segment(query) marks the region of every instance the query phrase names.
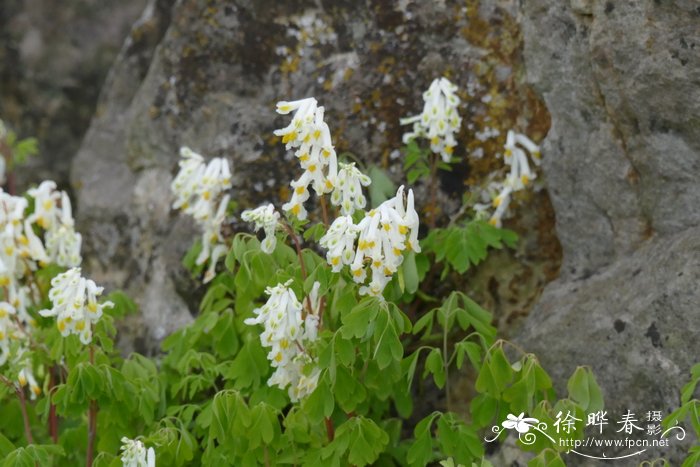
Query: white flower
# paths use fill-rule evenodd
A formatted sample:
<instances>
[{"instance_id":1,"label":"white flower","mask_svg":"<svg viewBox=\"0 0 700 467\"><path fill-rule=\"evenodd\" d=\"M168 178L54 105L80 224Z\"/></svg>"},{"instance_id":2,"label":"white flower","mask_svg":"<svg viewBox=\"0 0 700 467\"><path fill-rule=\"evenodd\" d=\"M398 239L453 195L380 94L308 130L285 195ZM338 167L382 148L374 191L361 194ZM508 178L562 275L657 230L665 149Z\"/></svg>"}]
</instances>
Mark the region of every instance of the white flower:
<instances>
[{"instance_id":1,"label":"white flower","mask_svg":"<svg viewBox=\"0 0 700 467\"><path fill-rule=\"evenodd\" d=\"M503 220L507 214L513 193L525 189L536 176L530 167L526 151L530 154L535 165L539 165L541 161L541 154L538 146L525 136L510 130L507 135L504 154L504 162L511 168L504 182L499 184L493 182L489 184L487 191L493 191L494 187L498 187L499 193L491 200L494 211L490 216L489 223L500 228ZM481 212L487 211L481 204L474 207Z\"/></svg>"},{"instance_id":2,"label":"white flower","mask_svg":"<svg viewBox=\"0 0 700 467\"><path fill-rule=\"evenodd\" d=\"M380 296L391 278L403 261L403 252L407 250L421 252L418 240L419 218L414 206L414 195L410 189L404 203L404 189L401 185L395 197L388 200L366 214L364 218L355 226L350 216L341 216L335 220L324 237L320 240L320 244L328 250L326 257L334 272L339 272L344 265L350 265L353 280L358 283L364 283L367 276L366 263L369 263L372 274L370 284L360 288L360 294L368 294ZM354 251L354 243L357 238L357 247Z\"/></svg>"},{"instance_id":3,"label":"white flower","mask_svg":"<svg viewBox=\"0 0 700 467\"><path fill-rule=\"evenodd\" d=\"M10 354L10 340L15 332L16 326L12 318L16 313L15 308L10 303L4 302L0 302L0 367L7 361Z\"/></svg>"},{"instance_id":4,"label":"white flower","mask_svg":"<svg viewBox=\"0 0 700 467\"><path fill-rule=\"evenodd\" d=\"M282 206L284 210L293 214L298 218L303 220L308 216L303 204L309 197L309 185L319 196L329 192L333 189L333 182L337 173L337 157L332 144L329 126L323 121L325 108L317 106L317 101L313 97L300 100L290 102L282 101L277 103L277 113L286 114L295 111L292 121L287 127L273 131L275 135L280 136L287 149L294 148L297 157L304 172L299 178L291 183L292 189L292 198Z\"/></svg>"},{"instance_id":5,"label":"white flower","mask_svg":"<svg viewBox=\"0 0 700 467\"><path fill-rule=\"evenodd\" d=\"M203 282L207 283L215 277L217 263L227 250L221 230L223 224L225 220L227 207L230 200L230 195L224 193L232 187L231 174L227 160L223 158L214 158L206 165L204 158L187 147L182 147L180 151L181 159L179 163L180 170L171 185L171 189L175 196L173 207L182 210L193 217L202 231L202 249L195 263L199 265L209 261L209 266L204 275Z\"/></svg>"},{"instance_id":6,"label":"white flower","mask_svg":"<svg viewBox=\"0 0 700 467\"><path fill-rule=\"evenodd\" d=\"M181 209L187 214L191 215L199 222L203 222L212 218L216 214L217 199L223 192L231 188L231 175L227 159L213 158L208 164L204 163L203 157L186 147L181 147L180 154L182 158L179 164L180 170L170 186L176 197L173 207L177 209Z\"/></svg>"},{"instance_id":7,"label":"white flower","mask_svg":"<svg viewBox=\"0 0 700 467\"><path fill-rule=\"evenodd\" d=\"M413 131L403 135L403 142L407 143L417 137L429 138L431 150L436 154L440 154L444 162L449 162L456 144L455 135L461 125L461 118L457 110L461 99L456 95L457 87L444 77L433 81L427 91L423 94L424 104L423 112L419 115L399 120L401 124L413 124Z\"/></svg>"},{"instance_id":8,"label":"white flower","mask_svg":"<svg viewBox=\"0 0 700 467\"><path fill-rule=\"evenodd\" d=\"M319 241L320 245L328 250L326 256L329 265L331 265L333 272L339 272L343 266L352 264L355 256L355 251L354 244L360 229L353 223L351 216L340 216L334 220L327 232Z\"/></svg>"},{"instance_id":9,"label":"white flower","mask_svg":"<svg viewBox=\"0 0 700 467\"><path fill-rule=\"evenodd\" d=\"M120 458L124 467L155 467L155 450L151 447L147 449L141 441L136 440L132 440L126 437L121 438L122 446L120 449L122 453Z\"/></svg>"},{"instance_id":10,"label":"white flower","mask_svg":"<svg viewBox=\"0 0 700 467\"><path fill-rule=\"evenodd\" d=\"M201 225L203 229L202 238L202 249L196 260L197 265L203 264L209 259L209 266L204 276L203 283L207 283L215 277L216 266L220 258L227 252L228 248L224 243L224 239L221 230L222 225L225 219L226 210L230 199L230 195L224 195L221 200L214 216L210 218Z\"/></svg>"},{"instance_id":11,"label":"white flower","mask_svg":"<svg viewBox=\"0 0 700 467\"><path fill-rule=\"evenodd\" d=\"M507 178L507 183L511 185L515 191L519 191L525 187L535 178L535 174L530 168L527 156L525 152L519 145L521 145L529 151L533 158L533 162L539 166L541 155L540 157L539 147L525 136L514 132L510 130L507 135L504 154L504 162L512 168Z\"/></svg>"},{"instance_id":12,"label":"white flower","mask_svg":"<svg viewBox=\"0 0 700 467\"><path fill-rule=\"evenodd\" d=\"M54 226L58 219L61 213L58 205L61 200L61 192L56 191L56 183L52 181L48 180L43 182L36 188L30 189L26 192L34 198L35 205L33 214L28 218L29 222L34 223L47 230Z\"/></svg>"},{"instance_id":13,"label":"white flower","mask_svg":"<svg viewBox=\"0 0 700 467\"><path fill-rule=\"evenodd\" d=\"M18 375L18 381L21 387L25 386L29 383L31 394L31 400L36 399L37 396L41 394L41 388L38 384L33 374L32 370L30 366L27 366L21 370Z\"/></svg>"},{"instance_id":14,"label":"white flower","mask_svg":"<svg viewBox=\"0 0 700 467\"><path fill-rule=\"evenodd\" d=\"M57 316L57 327L63 336L73 333L79 335L82 343L87 345L92 339L92 325L97 322L102 315L104 308L110 308L115 305L111 302L107 301L101 304L97 302L97 298L102 294L103 288L98 286L91 280L81 277L81 268L73 268L52 279L49 297L54 307L49 310L42 310L38 312L43 316L48 317Z\"/></svg>"},{"instance_id":15,"label":"white flower","mask_svg":"<svg viewBox=\"0 0 700 467\"><path fill-rule=\"evenodd\" d=\"M334 188L331 197L331 203L336 206L340 206L342 215L352 215L355 209L363 209L366 205L366 199L362 192L362 187L371 185L371 179L356 168L354 163L348 164L340 163L340 169L337 174L336 178L332 181Z\"/></svg>"},{"instance_id":16,"label":"white flower","mask_svg":"<svg viewBox=\"0 0 700 467\"><path fill-rule=\"evenodd\" d=\"M304 344L315 341L317 337L318 317L311 311L303 318L302 305L298 300L293 290L289 288L291 281L272 287L268 287L266 291L270 298L263 306L254 310L255 317L246 319L244 323L250 325L263 324L264 330L260 336L262 346L270 349L267 356L275 371L268 381L268 385L285 389L288 385L290 398L294 402L312 392L318 379L318 374L314 378L315 362L304 350ZM315 296L310 297L310 301L318 306L318 286L314 284Z\"/></svg>"},{"instance_id":17,"label":"white flower","mask_svg":"<svg viewBox=\"0 0 700 467\"><path fill-rule=\"evenodd\" d=\"M277 212L272 204L264 205L252 210L247 210L242 213L241 217L244 222L254 223L254 230L257 231L263 229L265 233L265 237L261 244L261 250L266 253L270 254L274 251L276 244L276 239L275 232L279 224L280 214Z\"/></svg>"}]
</instances>

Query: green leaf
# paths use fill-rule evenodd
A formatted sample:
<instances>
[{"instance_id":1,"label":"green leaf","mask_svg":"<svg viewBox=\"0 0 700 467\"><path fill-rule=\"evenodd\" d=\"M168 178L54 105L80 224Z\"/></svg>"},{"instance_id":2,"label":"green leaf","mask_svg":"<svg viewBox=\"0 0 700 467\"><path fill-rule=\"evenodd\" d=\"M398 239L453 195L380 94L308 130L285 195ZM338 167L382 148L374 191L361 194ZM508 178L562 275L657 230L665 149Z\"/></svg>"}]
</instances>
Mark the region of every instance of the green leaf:
<instances>
[{"instance_id":1,"label":"green leaf","mask_svg":"<svg viewBox=\"0 0 700 467\"><path fill-rule=\"evenodd\" d=\"M342 321L343 325L340 329L343 337L347 339L354 337L361 338L370 334L373 330L373 323L379 311L380 305L376 298L371 297L364 299L359 303L348 313L342 316Z\"/></svg>"},{"instance_id":2,"label":"green leaf","mask_svg":"<svg viewBox=\"0 0 700 467\"><path fill-rule=\"evenodd\" d=\"M341 425L336 431L335 440L328 446L338 451L347 451L347 455L348 463L360 467L372 464L379 458L379 454L383 452L389 441L389 435L377 425L373 420L360 416L356 416Z\"/></svg>"},{"instance_id":3,"label":"green leaf","mask_svg":"<svg viewBox=\"0 0 700 467\"><path fill-rule=\"evenodd\" d=\"M375 331L374 336L375 346L375 350L372 358L376 361L379 368L383 369L390 365L393 361L399 361L403 355L403 347L399 339L394 322L390 317L388 312L383 308L377 316L375 323Z\"/></svg>"},{"instance_id":4,"label":"green leaf","mask_svg":"<svg viewBox=\"0 0 700 467\"><path fill-rule=\"evenodd\" d=\"M494 347L491 352L488 363L495 383L499 390L499 391L503 391L511 382L513 380L514 374L513 370L502 348L500 347Z\"/></svg>"},{"instance_id":5,"label":"green leaf","mask_svg":"<svg viewBox=\"0 0 700 467\"><path fill-rule=\"evenodd\" d=\"M369 193L372 207L376 207L383 202L396 194L396 186L383 170L376 166L372 166L369 170L368 174L372 181L371 185L369 187Z\"/></svg>"},{"instance_id":6,"label":"green leaf","mask_svg":"<svg viewBox=\"0 0 700 467\"><path fill-rule=\"evenodd\" d=\"M470 403L470 410L472 415L472 419L477 426L482 427L488 426L497 414L498 410L499 400L487 394L480 394L475 396Z\"/></svg>"},{"instance_id":7,"label":"green leaf","mask_svg":"<svg viewBox=\"0 0 700 467\"><path fill-rule=\"evenodd\" d=\"M603 400L601 391L591 370L589 367L583 367L579 366L568 381L567 387L570 398L578 403L582 407L585 412L590 413L602 410L603 406Z\"/></svg>"},{"instance_id":8,"label":"green leaf","mask_svg":"<svg viewBox=\"0 0 700 467\"><path fill-rule=\"evenodd\" d=\"M427 376L428 372L432 373L436 386L441 389L445 385L446 377L444 363L441 350L437 348L433 348L426 359L423 377Z\"/></svg>"}]
</instances>

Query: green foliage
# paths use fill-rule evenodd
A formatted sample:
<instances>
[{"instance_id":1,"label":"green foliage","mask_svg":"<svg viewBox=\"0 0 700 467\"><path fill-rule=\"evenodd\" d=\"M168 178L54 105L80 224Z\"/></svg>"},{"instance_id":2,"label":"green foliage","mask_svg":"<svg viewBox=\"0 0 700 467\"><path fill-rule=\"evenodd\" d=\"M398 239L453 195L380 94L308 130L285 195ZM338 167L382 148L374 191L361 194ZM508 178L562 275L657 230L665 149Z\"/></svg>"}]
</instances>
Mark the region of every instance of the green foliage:
<instances>
[{"instance_id":1,"label":"green foliage","mask_svg":"<svg viewBox=\"0 0 700 467\"><path fill-rule=\"evenodd\" d=\"M664 419L662 423L665 433L668 431L667 437L675 436L674 428L682 422L689 420L695 434L695 444L690 450L681 467L688 467L700 465L700 400L693 396L697 393L697 387L700 382L700 362L691 368L691 380L681 388L680 401L681 405Z\"/></svg>"},{"instance_id":2,"label":"green foliage","mask_svg":"<svg viewBox=\"0 0 700 467\"><path fill-rule=\"evenodd\" d=\"M382 297L363 296L349 271L335 273L314 247L328 228L319 222L288 220L277 233L276 248L269 254L262 251L258 237L241 232L227 239L228 250L218 272L206 286L195 319L163 340L161 354L151 359L135 353L124 357L115 347L116 321L138 311L136 305L121 291L105 297L115 304L93 329L93 343L86 347L75 335L62 337L52 319L41 317L32 309L38 325L29 357L44 392L35 402L25 403L15 397L14 384L0 386L0 456L4 465L79 465L85 462L89 407L98 407L95 466L117 466L122 437L140 440L157 451L158 465L271 465L330 466L403 465L488 466L484 436L510 416L525 413L547 423L546 435L556 438L552 423L559 412L572 413L580 420L603 407L601 391L589 368L579 367L569 380L567 398L558 400L552 381L535 357L498 338L492 315L460 290L430 290L435 283L424 283L439 263L444 277L452 271L463 274L486 259L491 248L516 247L517 234L477 221L430 230L422 243L423 253L407 252ZM317 339L310 339L299 352L306 357L298 370L303 377L319 376L314 390L300 400L269 382L274 360L259 326L245 323L266 300L266 289L286 283L303 304L304 316L312 309L320 322ZM448 166L414 143L408 143L405 164L409 184ZM520 446L535 453L530 466L562 466L561 449L543 437L533 444ZM473 374L467 413L459 413L452 404L450 385L456 370ZM370 200L376 206L395 193L394 183L380 168L372 167ZM51 279L63 269L46 264L32 274L43 306L47 306ZM696 401L690 398L700 377L700 369L694 369L694 382L684 390L684 406L675 413L678 419L697 413ZM203 247L198 240L183 258L183 266L195 277L201 277L205 264L196 264ZM424 394L446 394L444 407L425 415ZM28 444L22 424L24 407L35 443ZM59 419L56 444L45 427ZM309 297L316 284L320 300L312 305ZM15 365L3 373L16 375L22 369Z\"/></svg>"},{"instance_id":3,"label":"green foliage","mask_svg":"<svg viewBox=\"0 0 700 467\"><path fill-rule=\"evenodd\" d=\"M18 165L24 164L29 157L38 154L38 142L36 138L31 137L23 139L20 139L14 131L6 129L0 120L0 128L4 130L4 138L0 142L6 146L9 150L9 154L6 154L9 159L7 169L9 171L13 170ZM3 131L0 131L0 135L2 135Z\"/></svg>"},{"instance_id":4,"label":"green foliage","mask_svg":"<svg viewBox=\"0 0 700 467\"><path fill-rule=\"evenodd\" d=\"M438 228L432 229L421 243L425 251L435 254L435 261L444 262L443 278L449 272L450 268L461 274L465 273L471 265L477 265L486 259L489 248L501 249L505 246L512 248L517 244L517 235L512 231L505 229L500 229L480 220L473 220L462 226L453 226L445 228Z\"/></svg>"}]
</instances>

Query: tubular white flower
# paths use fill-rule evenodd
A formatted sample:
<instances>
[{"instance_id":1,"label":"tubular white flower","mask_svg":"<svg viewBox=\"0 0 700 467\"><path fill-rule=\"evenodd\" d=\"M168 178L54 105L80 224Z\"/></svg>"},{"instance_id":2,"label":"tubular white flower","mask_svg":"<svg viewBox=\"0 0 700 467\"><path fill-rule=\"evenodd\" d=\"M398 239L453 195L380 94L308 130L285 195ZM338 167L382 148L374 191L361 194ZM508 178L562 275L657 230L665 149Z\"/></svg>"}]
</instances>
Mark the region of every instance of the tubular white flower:
<instances>
[{"instance_id":1,"label":"tubular white flower","mask_svg":"<svg viewBox=\"0 0 700 467\"><path fill-rule=\"evenodd\" d=\"M320 245L328 250L326 256L329 265L331 265L333 272L340 272L343 266L352 264L355 256L354 244L360 229L353 223L351 216L340 216L334 220L327 232L319 241Z\"/></svg>"},{"instance_id":2,"label":"tubular white flower","mask_svg":"<svg viewBox=\"0 0 700 467\"><path fill-rule=\"evenodd\" d=\"M294 403L314 390L318 377L313 378L315 361L304 351L304 343L316 341L317 335L318 318L311 309L305 320L302 316L302 305L297 298L294 292L289 287L291 280L283 284L265 289L270 298L263 306L254 310L255 317L246 319L244 323L250 325L263 324L264 330L260 336L262 346L270 349L267 357L275 371L268 381L268 385L285 389L288 385L290 398ZM314 284L317 298L318 291L318 286ZM310 300L317 303L318 298ZM307 367L312 367L310 374Z\"/></svg>"},{"instance_id":3,"label":"tubular white flower","mask_svg":"<svg viewBox=\"0 0 700 467\"><path fill-rule=\"evenodd\" d=\"M11 338L15 332L16 326L12 318L16 313L15 308L10 303L4 302L0 302L0 367L7 361L10 354L10 342Z\"/></svg>"},{"instance_id":4,"label":"tubular white flower","mask_svg":"<svg viewBox=\"0 0 700 467\"><path fill-rule=\"evenodd\" d=\"M282 206L285 211L290 212L303 221L307 216L307 212L303 204L309 197L309 185L319 196L331 191L337 171L337 158L332 142L328 125L323 121L325 108L317 106L317 101L313 97L300 100L291 102L280 101L277 105L277 113L284 114L295 111L292 121L287 127L273 131L275 135L280 136L287 149L296 148L295 155L298 159L304 172L299 178L291 183L292 189L292 198Z\"/></svg>"},{"instance_id":5,"label":"tubular white flower","mask_svg":"<svg viewBox=\"0 0 700 467\"><path fill-rule=\"evenodd\" d=\"M31 399L34 400L42 391L35 378L32 371L31 366L26 366L25 368L21 369L18 375L18 381L21 387L25 387L28 383L30 388L31 394Z\"/></svg>"},{"instance_id":6,"label":"tubular white flower","mask_svg":"<svg viewBox=\"0 0 700 467\"><path fill-rule=\"evenodd\" d=\"M366 205L366 199L362 192L362 187L371 185L371 181L370 177L364 174L352 163L348 164L340 163L340 169L332 182L334 187L331 197L331 203L336 206L340 206L342 215L352 215L356 209L363 209Z\"/></svg>"},{"instance_id":7,"label":"tubular white flower","mask_svg":"<svg viewBox=\"0 0 700 467\"><path fill-rule=\"evenodd\" d=\"M121 438L122 446L120 449L122 453L120 457L124 467L155 467L155 450L151 447L146 449L145 445L139 440L132 440L126 437Z\"/></svg>"},{"instance_id":8,"label":"tubular white flower","mask_svg":"<svg viewBox=\"0 0 700 467\"><path fill-rule=\"evenodd\" d=\"M97 298L102 294L103 288L98 286L91 280L81 277L81 268L73 268L52 278L49 297L53 305L52 309L39 311L40 315L47 317L57 316L57 326L62 335L78 334L82 343L87 345L92 339L92 331L91 326L97 322L102 315L105 308L110 308L115 305L109 301L98 303Z\"/></svg>"},{"instance_id":9,"label":"tubular white flower","mask_svg":"<svg viewBox=\"0 0 700 467\"><path fill-rule=\"evenodd\" d=\"M440 154L444 162L449 162L453 153L456 142L454 135L458 132L461 122L458 110L460 100L456 94L458 88L444 77L433 81L427 91L423 94L424 106L422 114L399 120L402 125L413 124L413 131L403 134L403 142L407 143L414 138L420 137L429 139L431 149L435 154Z\"/></svg>"},{"instance_id":10,"label":"tubular white flower","mask_svg":"<svg viewBox=\"0 0 700 467\"><path fill-rule=\"evenodd\" d=\"M80 253L82 238L80 234L75 231L70 199L66 192L61 192L61 204L60 215L57 222L54 223L52 228L46 233L46 249L49 260L63 267L76 267L80 265L82 261Z\"/></svg>"},{"instance_id":11,"label":"tubular white flower","mask_svg":"<svg viewBox=\"0 0 700 467\"><path fill-rule=\"evenodd\" d=\"M275 232L278 228L280 216L272 204L264 205L252 210L247 210L242 213L241 217L244 222L254 223L254 230L257 231L263 229L265 233L265 237L261 244L261 250L266 253L270 254L274 251L276 244L276 239Z\"/></svg>"},{"instance_id":12,"label":"tubular white flower","mask_svg":"<svg viewBox=\"0 0 700 467\"><path fill-rule=\"evenodd\" d=\"M170 186L176 197L173 207L177 209L181 209L187 214L191 215L199 222L203 222L212 218L216 212L217 198L225 191L231 188L231 175L227 159L213 158L208 164L204 163L203 157L186 147L182 147L180 153L182 158L179 164L180 170Z\"/></svg>"},{"instance_id":13,"label":"tubular white flower","mask_svg":"<svg viewBox=\"0 0 700 467\"><path fill-rule=\"evenodd\" d=\"M370 284L360 288L360 294L368 294L380 296L391 278L403 261L403 252L407 250L421 252L418 240L419 218L414 206L414 195L410 189L404 203L404 187L400 186L395 197L388 200L366 214L364 218L355 226L350 216L341 216L335 220L324 237L320 240L320 244L328 250L326 257L334 272L339 272L344 265L349 265L354 282L364 284L367 276L366 264L367 262L372 273ZM354 252L354 243L357 238L357 247Z\"/></svg>"},{"instance_id":14,"label":"tubular white flower","mask_svg":"<svg viewBox=\"0 0 700 467\"><path fill-rule=\"evenodd\" d=\"M498 195L493 197L492 204L494 211L489 219L489 223L500 228L503 220L507 214L513 193L525 189L537 175L529 166L528 152L536 166L540 164L541 154L538 146L525 136L510 130L507 134L506 142L504 148L504 161L506 165L510 166L510 170L504 182L500 186ZM483 206L478 205L474 207L484 212ZM489 187L496 186L492 182Z\"/></svg>"},{"instance_id":15,"label":"tubular white flower","mask_svg":"<svg viewBox=\"0 0 700 467\"><path fill-rule=\"evenodd\" d=\"M206 283L214 278L218 260L222 257L226 250L221 232L221 228L225 220L227 207L230 200L230 195L224 193L232 187L230 167L227 160L223 158L214 158L206 164L203 157L187 147L182 147L180 151L181 159L179 163L180 170L171 184L171 189L175 197L173 208L182 210L193 217L202 231L202 249L195 263L199 265L209 261L209 266L202 281Z\"/></svg>"},{"instance_id":16,"label":"tubular white flower","mask_svg":"<svg viewBox=\"0 0 700 467\"><path fill-rule=\"evenodd\" d=\"M27 193L34 198L35 204L34 209L34 213L28 218L29 222L34 223L47 230L53 227L58 220L61 213L58 204L61 199L61 192L55 190L57 187L55 182L48 180L43 182L36 188L29 189Z\"/></svg>"}]
</instances>

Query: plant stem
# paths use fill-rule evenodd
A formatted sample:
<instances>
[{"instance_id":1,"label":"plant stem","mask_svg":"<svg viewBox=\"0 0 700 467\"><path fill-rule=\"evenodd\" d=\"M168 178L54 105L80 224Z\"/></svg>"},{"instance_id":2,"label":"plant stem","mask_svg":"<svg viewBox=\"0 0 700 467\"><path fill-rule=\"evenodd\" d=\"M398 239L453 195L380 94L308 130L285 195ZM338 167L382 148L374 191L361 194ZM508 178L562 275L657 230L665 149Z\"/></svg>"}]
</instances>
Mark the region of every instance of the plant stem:
<instances>
[{"instance_id":1,"label":"plant stem","mask_svg":"<svg viewBox=\"0 0 700 467\"><path fill-rule=\"evenodd\" d=\"M94 446L96 435L97 403L94 399L89 402L88 417L88 439L86 459L86 467L91 467L93 462L94 454ZM89 346L89 350L90 364L94 366L94 346L91 342Z\"/></svg>"},{"instance_id":2,"label":"plant stem","mask_svg":"<svg viewBox=\"0 0 700 467\"><path fill-rule=\"evenodd\" d=\"M20 401L22 416L23 416L25 436L29 445L34 443L33 437L31 431L30 423L26 407L26 399L22 388L15 387L16 393Z\"/></svg>"},{"instance_id":3,"label":"plant stem","mask_svg":"<svg viewBox=\"0 0 700 467\"><path fill-rule=\"evenodd\" d=\"M54 379L56 370L55 366L50 369L49 374L49 381L48 394L50 407L49 410L48 427L50 436L53 442L56 444L58 443L58 419L56 411L56 407L51 400L52 392L54 385Z\"/></svg>"},{"instance_id":4,"label":"plant stem","mask_svg":"<svg viewBox=\"0 0 700 467\"><path fill-rule=\"evenodd\" d=\"M303 258L301 245L293 229L286 223L282 223L285 229L290 236L295 246L298 257L300 263L302 279L305 282L307 278L307 274ZM310 299L307 294L305 302L309 313L312 312L312 307Z\"/></svg>"},{"instance_id":5,"label":"plant stem","mask_svg":"<svg viewBox=\"0 0 700 467\"><path fill-rule=\"evenodd\" d=\"M325 420L325 424L329 441L333 441L334 439L334 427L333 422L330 418L326 417Z\"/></svg>"},{"instance_id":6,"label":"plant stem","mask_svg":"<svg viewBox=\"0 0 700 467\"><path fill-rule=\"evenodd\" d=\"M451 396L450 391L449 368L449 364L447 355L448 346L447 331L446 327L443 327L443 361L445 377L446 406L448 411L451 411Z\"/></svg>"},{"instance_id":7,"label":"plant stem","mask_svg":"<svg viewBox=\"0 0 700 467\"><path fill-rule=\"evenodd\" d=\"M327 204L324 196L320 196L320 205L321 203L323 221L326 228L328 228L330 224L329 223Z\"/></svg>"},{"instance_id":8,"label":"plant stem","mask_svg":"<svg viewBox=\"0 0 700 467\"><path fill-rule=\"evenodd\" d=\"M0 375L0 381L6 385L14 390L20 402L20 406L23 419L25 436L28 445L34 443L33 437L31 431L31 427L26 406L26 400L23 388L8 379L4 375Z\"/></svg>"}]
</instances>

